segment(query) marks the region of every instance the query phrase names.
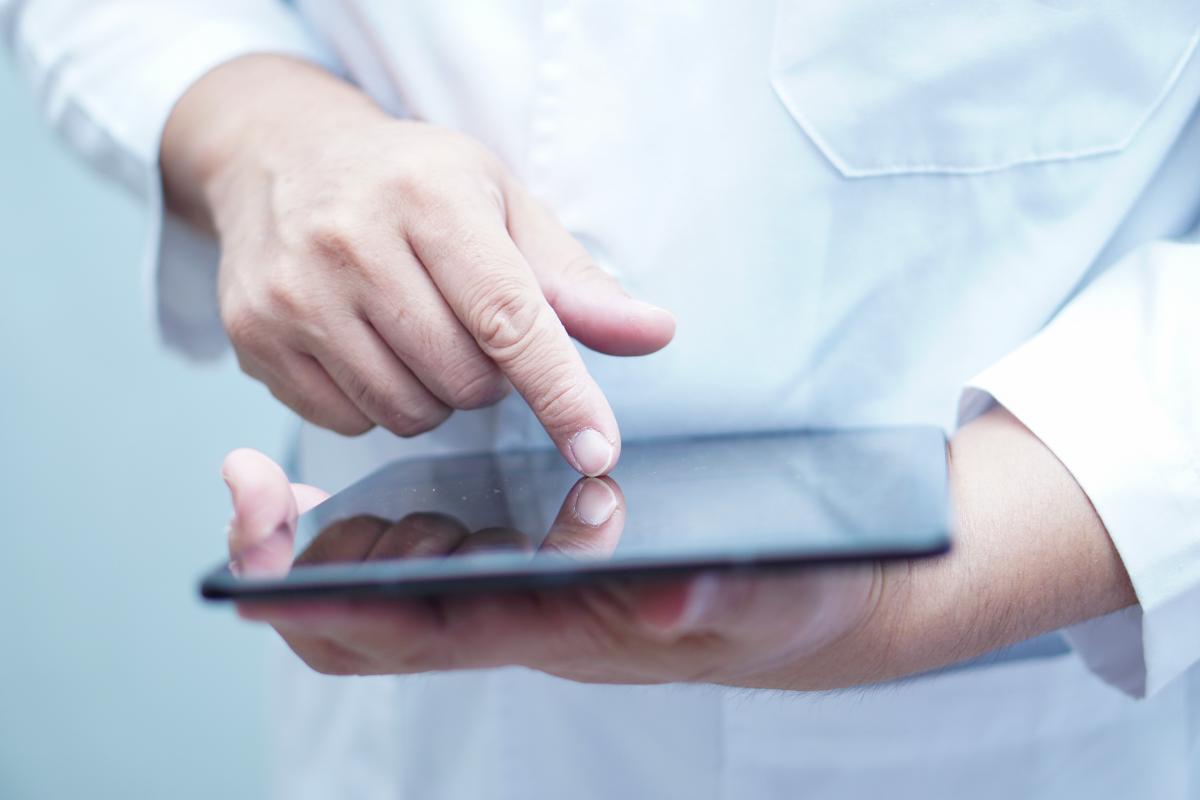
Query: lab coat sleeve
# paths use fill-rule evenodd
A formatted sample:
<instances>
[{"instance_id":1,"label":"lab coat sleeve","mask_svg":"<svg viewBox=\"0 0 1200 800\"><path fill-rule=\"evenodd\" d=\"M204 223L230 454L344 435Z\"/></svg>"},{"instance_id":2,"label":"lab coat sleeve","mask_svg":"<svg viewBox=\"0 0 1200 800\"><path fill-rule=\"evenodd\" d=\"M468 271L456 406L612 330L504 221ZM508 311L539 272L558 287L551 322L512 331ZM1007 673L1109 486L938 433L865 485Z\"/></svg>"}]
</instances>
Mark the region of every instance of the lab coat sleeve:
<instances>
[{"instance_id":1,"label":"lab coat sleeve","mask_svg":"<svg viewBox=\"0 0 1200 800\"><path fill-rule=\"evenodd\" d=\"M280 0L0 0L0 32L14 54L18 67L33 88L43 114L55 131L102 173L126 185L146 201L151 212L147 246L147 272L159 330L167 344L196 358L217 355L227 344L217 313L215 285L216 244L164 209L158 164L159 144L164 125L174 105L189 86L213 67L245 53L264 52L288 54L331 66L332 58L307 32L297 15Z\"/></svg>"},{"instance_id":2,"label":"lab coat sleeve","mask_svg":"<svg viewBox=\"0 0 1200 800\"><path fill-rule=\"evenodd\" d=\"M963 395L960 419L967 418L991 397L1020 419L1068 468L1097 510L1130 576L1139 602L1137 606L1069 628L1065 635L1094 674L1135 697L1151 696L1200 661L1200 238L1150 243L1130 253L1078 294L1036 336L973 379Z\"/></svg>"}]
</instances>

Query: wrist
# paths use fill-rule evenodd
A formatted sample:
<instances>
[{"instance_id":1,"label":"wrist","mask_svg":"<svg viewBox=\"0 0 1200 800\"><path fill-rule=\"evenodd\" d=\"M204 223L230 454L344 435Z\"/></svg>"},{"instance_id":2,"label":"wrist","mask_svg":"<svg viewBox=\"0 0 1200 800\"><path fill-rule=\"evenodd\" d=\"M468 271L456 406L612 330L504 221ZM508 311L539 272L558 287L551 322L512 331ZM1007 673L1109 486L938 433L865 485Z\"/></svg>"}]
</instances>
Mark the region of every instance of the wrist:
<instances>
[{"instance_id":1,"label":"wrist","mask_svg":"<svg viewBox=\"0 0 1200 800\"><path fill-rule=\"evenodd\" d=\"M1069 472L1029 430L1004 409L997 408L960 429L951 441L948 464L954 541L951 553L934 559L889 562L880 566L877 598L870 613L846 637L795 665L789 680L795 688L830 689L883 681L936 669L1050 631L1119 609L1137 601L1124 568L1099 517Z\"/></svg>"},{"instance_id":2,"label":"wrist","mask_svg":"<svg viewBox=\"0 0 1200 800\"><path fill-rule=\"evenodd\" d=\"M167 206L199 227L216 231L222 201L241 174L271 172L275 162L294 150L298 139L323 128L352 126L386 117L362 92L316 66L288 56L268 54L251 54L234 59L211 70L188 89L173 109L162 134L160 161Z\"/></svg>"}]
</instances>

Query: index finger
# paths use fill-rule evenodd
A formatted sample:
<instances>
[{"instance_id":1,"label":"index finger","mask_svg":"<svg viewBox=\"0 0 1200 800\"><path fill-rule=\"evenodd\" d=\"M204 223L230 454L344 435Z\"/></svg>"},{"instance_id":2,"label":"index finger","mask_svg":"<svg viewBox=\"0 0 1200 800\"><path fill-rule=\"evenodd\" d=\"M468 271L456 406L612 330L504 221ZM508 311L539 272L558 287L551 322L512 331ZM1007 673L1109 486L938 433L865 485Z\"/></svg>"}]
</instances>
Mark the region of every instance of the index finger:
<instances>
[{"instance_id":1,"label":"index finger","mask_svg":"<svg viewBox=\"0 0 1200 800\"><path fill-rule=\"evenodd\" d=\"M625 518L625 500L618 484L610 477L597 478L587 477L579 480L568 493L545 539L539 549L544 552L556 552L574 558L609 558L617 547L623 531Z\"/></svg>"},{"instance_id":2,"label":"index finger","mask_svg":"<svg viewBox=\"0 0 1200 800\"><path fill-rule=\"evenodd\" d=\"M451 308L487 357L494 361L516 389L521 394L568 462L586 476L605 475L617 461L620 445L619 429L609 403L588 371L566 331L546 299L532 271L494 210L480 209L457 214L455 221L414 237L412 246Z\"/></svg>"}]
</instances>

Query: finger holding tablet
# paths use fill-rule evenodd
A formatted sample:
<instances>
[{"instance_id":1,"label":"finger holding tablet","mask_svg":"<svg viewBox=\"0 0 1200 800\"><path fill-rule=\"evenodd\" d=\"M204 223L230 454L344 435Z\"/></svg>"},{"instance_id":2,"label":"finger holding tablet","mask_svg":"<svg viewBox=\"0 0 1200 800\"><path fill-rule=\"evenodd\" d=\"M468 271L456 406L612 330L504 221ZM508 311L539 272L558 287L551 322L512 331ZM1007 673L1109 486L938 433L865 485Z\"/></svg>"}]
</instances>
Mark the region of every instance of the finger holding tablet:
<instances>
[{"instance_id":1,"label":"finger holding tablet","mask_svg":"<svg viewBox=\"0 0 1200 800\"><path fill-rule=\"evenodd\" d=\"M395 463L300 515L315 489L289 486L283 472L257 453L232 453L225 469L237 511L230 540L232 561L241 571L217 570L203 583L206 597L237 600L241 616L270 623L305 662L320 672L378 674L520 665L579 680L607 682L710 681L772 686L797 677L773 675L774 664L813 658L872 614L884 561L934 555L948 547L945 444L938 430L906 430L844 433L804 432L716 439L631 443L614 475L582 479L553 452L491 454ZM299 553L290 564L293 540Z\"/></svg>"}]
</instances>

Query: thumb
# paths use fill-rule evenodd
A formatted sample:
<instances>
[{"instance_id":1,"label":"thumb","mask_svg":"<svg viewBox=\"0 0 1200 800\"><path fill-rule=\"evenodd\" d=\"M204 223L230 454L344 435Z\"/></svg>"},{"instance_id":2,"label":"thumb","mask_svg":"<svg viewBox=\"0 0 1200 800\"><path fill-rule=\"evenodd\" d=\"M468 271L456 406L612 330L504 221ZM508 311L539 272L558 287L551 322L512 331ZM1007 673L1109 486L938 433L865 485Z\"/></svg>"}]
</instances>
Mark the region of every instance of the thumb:
<instances>
[{"instance_id":1,"label":"thumb","mask_svg":"<svg viewBox=\"0 0 1200 800\"><path fill-rule=\"evenodd\" d=\"M585 254L580 260L571 261L543 281L543 292L570 335L593 350L617 356L637 356L656 352L670 342L674 335L675 318L664 309L630 297L614 278L594 264Z\"/></svg>"},{"instance_id":2,"label":"thumb","mask_svg":"<svg viewBox=\"0 0 1200 800\"><path fill-rule=\"evenodd\" d=\"M647 355L663 348L675 335L675 319L669 311L631 297L615 278L596 265L588 253L543 206L521 189L510 189L507 199L508 225L513 240L530 265L547 300L570 335L589 348L612 355L625 356Z\"/></svg>"},{"instance_id":3,"label":"thumb","mask_svg":"<svg viewBox=\"0 0 1200 800\"><path fill-rule=\"evenodd\" d=\"M234 513L229 532L229 554L232 568L238 575L275 575L287 572L291 564L293 540L298 512L297 502L292 487L282 469L263 454L250 449L238 449L227 455L222 466L221 473L230 490Z\"/></svg>"}]
</instances>

